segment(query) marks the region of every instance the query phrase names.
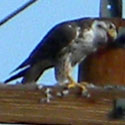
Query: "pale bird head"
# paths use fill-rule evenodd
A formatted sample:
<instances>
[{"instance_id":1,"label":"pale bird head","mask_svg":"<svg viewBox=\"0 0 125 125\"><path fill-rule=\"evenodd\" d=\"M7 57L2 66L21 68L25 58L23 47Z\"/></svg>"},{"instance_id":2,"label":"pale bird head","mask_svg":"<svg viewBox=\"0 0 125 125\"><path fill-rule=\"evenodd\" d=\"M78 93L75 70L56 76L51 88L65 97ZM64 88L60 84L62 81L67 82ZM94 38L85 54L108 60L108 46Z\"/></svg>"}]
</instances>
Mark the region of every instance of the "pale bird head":
<instances>
[{"instance_id":1,"label":"pale bird head","mask_svg":"<svg viewBox=\"0 0 125 125\"><path fill-rule=\"evenodd\" d=\"M113 40L117 38L117 31L116 27L112 22L108 21L101 21L97 20L99 21L95 21L93 25L95 25L96 28L101 30L105 30L109 36L109 38L110 36Z\"/></svg>"},{"instance_id":2,"label":"pale bird head","mask_svg":"<svg viewBox=\"0 0 125 125\"><path fill-rule=\"evenodd\" d=\"M106 29L108 36L114 40L116 39L118 34L116 26L111 22L107 22L106 25L107 23L107 28Z\"/></svg>"},{"instance_id":3,"label":"pale bird head","mask_svg":"<svg viewBox=\"0 0 125 125\"><path fill-rule=\"evenodd\" d=\"M96 40L95 41L101 45L102 44L107 43L105 42L110 42L114 41L117 37L117 31L116 27L112 22L108 21L104 20L106 21L99 20L95 20L92 25L92 28L96 37Z\"/></svg>"}]
</instances>

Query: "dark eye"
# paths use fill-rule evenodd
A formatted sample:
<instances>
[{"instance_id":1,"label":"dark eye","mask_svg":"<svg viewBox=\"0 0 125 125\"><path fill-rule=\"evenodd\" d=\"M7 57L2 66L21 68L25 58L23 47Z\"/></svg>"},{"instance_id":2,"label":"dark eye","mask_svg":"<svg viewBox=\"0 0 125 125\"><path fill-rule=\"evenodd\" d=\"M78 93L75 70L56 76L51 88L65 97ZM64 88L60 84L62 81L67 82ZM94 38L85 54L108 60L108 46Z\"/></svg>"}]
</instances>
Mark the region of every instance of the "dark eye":
<instances>
[{"instance_id":1,"label":"dark eye","mask_svg":"<svg viewBox=\"0 0 125 125\"><path fill-rule=\"evenodd\" d=\"M99 28L103 28L101 24L98 24L97 27Z\"/></svg>"},{"instance_id":2,"label":"dark eye","mask_svg":"<svg viewBox=\"0 0 125 125\"><path fill-rule=\"evenodd\" d=\"M109 25L109 29L113 29L113 26L111 25Z\"/></svg>"}]
</instances>

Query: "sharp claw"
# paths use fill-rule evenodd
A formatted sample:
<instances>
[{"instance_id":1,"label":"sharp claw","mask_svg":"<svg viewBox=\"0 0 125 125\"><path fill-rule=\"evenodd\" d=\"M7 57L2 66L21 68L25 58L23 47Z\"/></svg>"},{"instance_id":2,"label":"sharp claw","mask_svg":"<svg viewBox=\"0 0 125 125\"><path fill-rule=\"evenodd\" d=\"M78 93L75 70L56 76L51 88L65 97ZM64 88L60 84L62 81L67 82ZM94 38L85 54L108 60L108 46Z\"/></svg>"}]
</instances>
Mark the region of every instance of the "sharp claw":
<instances>
[{"instance_id":1,"label":"sharp claw","mask_svg":"<svg viewBox=\"0 0 125 125\"><path fill-rule=\"evenodd\" d=\"M84 92L88 91L87 90L88 83L86 82L81 82L83 83L79 83L78 85L82 90Z\"/></svg>"},{"instance_id":2,"label":"sharp claw","mask_svg":"<svg viewBox=\"0 0 125 125\"><path fill-rule=\"evenodd\" d=\"M68 89L73 88L77 87L76 86L76 84L74 83L72 83L68 85Z\"/></svg>"},{"instance_id":3,"label":"sharp claw","mask_svg":"<svg viewBox=\"0 0 125 125\"><path fill-rule=\"evenodd\" d=\"M70 84L68 84L68 89L77 87L81 88L82 92L82 95L88 98L90 97L90 95L87 89L87 87L89 84L87 82L77 83L72 80Z\"/></svg>"}]
</instances>

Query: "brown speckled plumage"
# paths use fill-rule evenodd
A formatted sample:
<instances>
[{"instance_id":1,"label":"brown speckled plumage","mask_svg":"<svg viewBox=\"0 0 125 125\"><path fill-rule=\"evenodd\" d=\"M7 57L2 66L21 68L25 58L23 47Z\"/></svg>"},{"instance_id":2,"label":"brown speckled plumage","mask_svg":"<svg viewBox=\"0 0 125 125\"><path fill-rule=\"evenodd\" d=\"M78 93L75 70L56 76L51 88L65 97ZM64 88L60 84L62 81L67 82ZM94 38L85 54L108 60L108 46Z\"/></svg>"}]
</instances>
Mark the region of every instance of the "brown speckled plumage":
<instances>
[{"instance_id":1,"label":"brown speckled plumage","mask_svg":"<svg viewBox=\"0 0 125 125\"><path fill-rule=\"evenodd\" d=\"M93 52L94 52L102 45L108 42L109 37L113 37L107 32L111 29L115 30L116 32L116 28L114 24L109 21L105 19L94 18L94 19L88 18L84 18L75 20L72 21L68 21L57 25L53 28L48 33L38 45L32 52L26 60L18 67L13 71L26 67L24 70L13 76L4 82L8 82L10 81L18 78L23 77L22 83L28 83L37 81L44 71L49 68L54 67L55 67L55 75L58 83L63 84L67 83L68 82L67 73L70 77L71 75L71 71L74 66L82 61L85 57Z\"/></svg>"}]
</instances>

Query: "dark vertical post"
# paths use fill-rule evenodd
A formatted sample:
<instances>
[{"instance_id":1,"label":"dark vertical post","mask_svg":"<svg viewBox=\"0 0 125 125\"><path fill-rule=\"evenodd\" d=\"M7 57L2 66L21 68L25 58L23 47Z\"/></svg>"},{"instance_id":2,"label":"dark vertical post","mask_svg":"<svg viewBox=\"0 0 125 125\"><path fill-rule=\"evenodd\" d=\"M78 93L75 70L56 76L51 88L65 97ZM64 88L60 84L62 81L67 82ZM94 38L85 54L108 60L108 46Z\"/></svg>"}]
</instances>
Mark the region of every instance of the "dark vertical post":
<instances>
[{"instance_id":1,"label":"dark vertical post","mask_svg":"<svg viewBox=\"0 0 125 125\"><path fill-rule=\"evenodd\" d=\"M120 17L121 19L122 15L122 0L101 0L100 5L100 17Z\"/></svg>"}]
</instances>

